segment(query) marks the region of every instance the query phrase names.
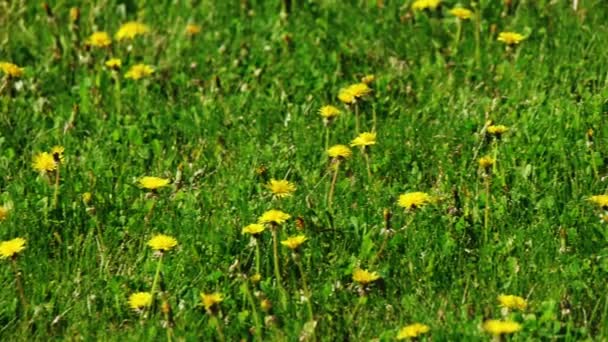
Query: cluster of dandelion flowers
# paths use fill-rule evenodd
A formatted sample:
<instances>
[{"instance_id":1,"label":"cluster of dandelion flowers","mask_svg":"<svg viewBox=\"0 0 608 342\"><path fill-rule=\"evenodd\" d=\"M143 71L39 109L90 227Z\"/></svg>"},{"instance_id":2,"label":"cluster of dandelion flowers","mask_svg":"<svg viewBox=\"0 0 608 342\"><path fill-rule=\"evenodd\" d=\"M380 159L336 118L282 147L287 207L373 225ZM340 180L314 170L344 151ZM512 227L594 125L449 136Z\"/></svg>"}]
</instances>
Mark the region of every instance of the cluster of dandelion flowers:
<instances>
[{"instance_id":1,"label":"cluster of dandelion flowers","mask_svg":"<svg viewBox=\"0 0 608 342\"><path fill-rule=\"evenodd\" d=\"M4 62L0 62L0 69L3 73L9 77L17 78L22 76L24 72L24 69L13 63L2 61Z\"/></svg>"},{"instance_id":2,"label":"cluster of dandelion flowers","mask_svg":"<svg viewBox=\"0 0 608 342\"><path fill-rule=\"evenodd\" d=\"M596 195L589 197L589 201L594 204L601 208L601 209L608 210L608 195Z\"/></svg>"},{"instance_id":3,"label":"cluster of dandelion flowers","mask_svg":"<svg viewBox=\"0 0 608 342\"><path fill-rule=\"evenodd\" d=\"M0 243L0 258L5 259L10 258L14 258L21 252L25 249L26 240L22 238L15 238L15 239L4 241Z\"/></svg>"},{"instance_id":4,"label":"cluster of dandelion flowers","mask_svg":"<svg viewBox=\"0 0 608 342\"><path fill-rule=\"evenodd\" d=\"M410 339L419 337L420 335L428 333L430 331L430 327L427 325L419 323L415 323L408 325L399 330L397 337L398 340L406 339Z\"/></svg>"},{"instance_id":5,"label":"cluster of dandelion flowers","mask_svg":"<svg viewBox=\"0 0 608 342\"><path fill-rule=\"evenodd\" d=\"M513 295L506 295L502 294L497 297L497 299L501 307L508 309L510 309L525 310L527 306L527 303L525 299L519 296Z\"/></svg>"},{"instance_id":6,"label":"cluster of dandelion flowers","mask_svg":"<svg viewBox=\"0 0 608 342\"><path fill-rule=\"evenodd\" d=\"M526 38L522 35L518 33L514 32L501 32L499 35L497 40L502 42L509 46L516 45L518 44Z\"/></svg>"},{"instance_id":7,"label":"cluster of dandelion flowers","mask_svg":"<svg viewBox=\"0 0 608 342\"><path fill-rule=\"evenodd\" d=\"M112 70L118 70L120 69L122 65L122 61L120 59L116 58L111 58L104 63L106 67Z\"/></svg>"},{"instance_id":8,"label":"cluster of dandelion flowers","mask_svg":"<svg viewBox=\"0 0 608 342\"><path fill-rule=\"evenodd\" d=\"M470 10L465 8L459 7L455 7L449 11L450 14L456 17L461 20L467 20L471 18L473 14L474 13Z\"/></svg>"},{"instance_id":9,"label":"cluster of dandelion flowers","mask_svg":"<svg viewBox=\"0 0 608 342\"><path fill-rule=\"evenodd\" d=\"M424 192L410 192L412 193L407 193L400 195L398 201L398 205L408 210L420 208L430 203L432 203L433 199L430 195Z\"/></svg>"},{"instance_id":10,"label":"cluster of dandelion flowers","mask_svg":"<svg viewBox=\"0 0 608 342\"><path fill-rule=\"evenodd\" d=\"M148 244L153 250L161 252L166 252L172 249L177 246L177 241L174 237L162 234L158 234L149 240Z\"/></svg>"},{"instance_id":11,"label":"cluster of dandelion flowers","mask_svg":"<svg viewBox=\"0 0 608 342\"><path fill-rule=\"evenodd\" d=\"M51 172L57 169L57 163L54 158L53 154L46 152L41 152L34 156L32 165L35 170L41 173L46 173Z\"/></svg>"},{"instance_id":12,"label":"cluster of dandelion flowers","mask_svg":"<svg viewBox=\"0 0 608 342\"><path fill-rule=\"evenodd\" d=\"M188 24L186 27L185 31L188 36L194 36L200 33L202 30L200 26L195 24Z\"/></svg>"},{"instance_id":13,"label":"cluster of dandelion flowers","mask_svg":"<svg viewBox=\"0 0 608 342\"><path fill-rule=\"evenodd\" d=\"M352 277L353 281L354 281L364 286L365 286L379 279L380 275L376 272L371 272L363 269L357 268L353 271Z\"/></svg>"},{"instance_id":14,"label":"cluster of dandelion flowers","mask_svg":"<svg viewBox=\"0 0 608 342\"><path fill-rule=\"evenodd\" d=\"M144 64L137 64L133 66L125 73L125 78L134 79L132 80L137 80L150 76L154 71L154 70L151 66Z\"/></svg>"},{"instance_id":15,"label":"cluster of dandelion flowers","mask_svg":"<svg viewBox=\"0 0 608 342\"><path fill-rule=\"evenodd\" d=\"M304 242L308 240L308 238L304 235L299 235L297 236L289 237L288 239L281 241L281 244L294 251L298 249Z\"/></svg>"},{"instance_id":16,"label":"cluster of dandelion flowers","mask_svg":"<svg viewBox=\"0 0 608 342\"><path fill-rule=\"evenodd\" d=\"M265 212L259 217L258 222L261 224L274 224L278 225L282 224L291 218L291 215L288 214L280 210L279 210L272 209Z\"/></svg>"},{"instance_id":17,"label":"cluster of dandelion flowers","mask_svg":"<svg viewBox=\"0 0 608 342\"><path fill-rule=\"evenodd\" d=\"M201 305L206 309L204 310L211 311L216 306L224 300L222 293L216 292L208 294L201 292L200 295Z\"/></svg>"},{"instance_id":18,"label":"cluster of dandelion flowers","mask_svg":"<svg viewBox=\"0 0 608 342\"><path fill-rule=\"evenodd\" d=\"M416 10L434 10L440 5L441 1L439 0L416 0L412 5L411 9Z\"/></svg>"},{"instance_id":19,"label":"cluster of dandelion flowers","mask_svg":"<svg viewBox=\"0 0 608 342\"><path fill-rule=\"evenodd\" d=\"M271 179L266 186L272 193L275 197L279 198L283 198L292 196L296 189L294 184L286 180L281 180Z\"/></svg>"},{"instance_id":20,"label":"cluster of dandelion flowers","mask_svg":"<svg viewBox=\"0 0 608 342\"><path fill-rule=\"evenodd\" d=\"M351 146L359 146L364 148L368 146L375 145L376 143L376 133L374 132L364 132L360 134L351 142Z\"/></svg>"},{"instance_id":21,"label":"cluster of dandelion flowers","mask_svg":"<svg viewBox=\"0 0 608 342\"><path fill-rule=\"evenodd\" d=\"M149 33L150 29L147 25L135 21L131 21L126 23L121 26L115 36L117 40L133 39L137 36L142 35Z\"/></svg>"},{"instance_id":22,"label":"cluster of dandelion flowers","mask_svg":"<svg viewBox=\"0 0 608 342\"><path fill-rule=\"evenodd\" d=\"M86 42L86 44L93 47L102 48L108 47L111 45L112 41L108 33L101 31L103 32L96 32L90 35Z\"/></svg>"},{"instance_id":23,"label":"cluster of dandelion flowers","mask_svg":"<svg viewBox=\"0 0 608 342\"><path fill-rule=\"evenodd\" d=\"M491 319L493 320L488 320L484 322L482 326L483 330L493 335L498 336L506 334L510 334L521 331L522 327L519 323L509 320L505 321L497 320Z\"/></svg>"},{"instance_id":24,"label":"cluster of dandelion flowers","mask_svg":"<svg viewBox=\"0 0 608 342\"><path fill-rule=\"evenodd\" d=\"M246 226L242 229L242 234L248 234L254 236L256 236L263 232L266 228L266 226L262 224L256 223L252 224L250 224Z\"/></svg>"},{"instance_id":25,"label":"cluster of dandelion flowers","mask_svg":"<svg viewBox=\"0 0 608 342\"><path fill-rule=\"evenodd\" d=\"M149 190L155 190L168 186L170 182L169 179L162 178L150 176L146 176L139 179L138 184L141 188Z\"/></svg>"},{"instance_id":26,"label":"cluster of dandelion flowers","mask_svg":"<svg viewBox=\"0 0 608 342\"><path fill-rule=\"evenodd\" d=\"M136 311L142 311L147 308L151 306L152 302L152 294L148 292L137 292L129 295L128 303L130 308Z\"/></svg>"},{"instance_id":27,"label":"cluster of dandelion flowers","mask_svg":"<svg viewBox=\"0 0 608 342\"><path fill-rule=\"evenodd\" d=\"M338 94L338 99L342 102L348 104L355 103L357 99L361 98L371 93L371 88L365 83L356 83L340 90Z\"/></svg>"},{"instance_id":28,"label":"cluster of dandelion flowers","mask_svg":"<svg viewBox=\"0 0 608 342\"><path fill-rule=\"evenodd\" d=\"M346 159L352 156L352 152L350 148L344 145L335 145L329 148L327 151L329 157L335 160L339 160Z\"/></svg>"}]
</instances>

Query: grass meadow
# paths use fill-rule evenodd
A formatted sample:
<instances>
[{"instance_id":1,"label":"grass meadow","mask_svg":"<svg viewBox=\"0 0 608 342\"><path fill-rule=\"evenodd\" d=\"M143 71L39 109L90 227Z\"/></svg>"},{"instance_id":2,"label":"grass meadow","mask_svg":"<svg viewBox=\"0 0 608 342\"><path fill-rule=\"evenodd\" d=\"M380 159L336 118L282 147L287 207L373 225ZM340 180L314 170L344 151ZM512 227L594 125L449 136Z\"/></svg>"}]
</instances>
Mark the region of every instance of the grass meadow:
<instances>
[{"instance_id":1,"label":"grass meadow","mask_svg":"<svg viewBox=\"0 0 608 342\"><path fill-rule=\"evenodd\" d=\"M171 1L99 0L87 2L0 1L0 242L0 339L4 341L98 340L111 341L386 341L401 339L428 341L605 341L608 337L608 125L607 4L600 0L570 0L430 0Z\"/></svg>"}]
</instances>

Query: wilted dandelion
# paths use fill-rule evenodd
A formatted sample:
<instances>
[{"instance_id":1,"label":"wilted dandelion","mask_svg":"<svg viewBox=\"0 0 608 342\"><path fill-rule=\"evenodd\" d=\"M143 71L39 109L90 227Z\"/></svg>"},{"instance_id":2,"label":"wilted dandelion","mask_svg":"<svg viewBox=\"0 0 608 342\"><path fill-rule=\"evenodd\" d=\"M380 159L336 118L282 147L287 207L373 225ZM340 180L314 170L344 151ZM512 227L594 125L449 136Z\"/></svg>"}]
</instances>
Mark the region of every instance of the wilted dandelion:
<instances>
[{"instance_id":1,"label":"wilted dandelion","mask_svg":"<svg viewBox=\"0 0 608 342\"><path fill-rule=\"evenodd\" d=\"M193 36L199 34L201 31L202 30L200 26L195 24L188 24L185 30L187 35L189 36Z\"/></svg>"},{"instance_id":2,"label":"wilted dandelion","mask_svg":"<svg viewBox=\"0 0 608 342\"><path fill-rule=\"evenodd\" d=\"M162 178L149 176L146 176L139 179L138 184L141 188L153 191L169 185L169 179Z\"/></svg>"},{"instance_id":3,"label":"wilted dandelion","mask_svg":"<svg viewBox=\"0 0 608 342\"><path fill-rule=\"evenodd\" d=\"M525 299L519 296L513 295L506 295L502 294L497 297L501 307L509 309L512 309L525 310L527 306L527 303Z\"/></svg>"},{"instance_id":4,"label":"wilted dandelion","mask_svg":"<svg viewBox=\"0 0 608 342\"><path fill-rule=\"evenodd\" d=\"M120 69L122 65L122 61L120 59L116 58L111 58L105 62L105 66L112 70L118 70Z\"/></svg>"},{"instance_id":5,"label":"wilted dandelion","mask_svg":"<svg viewBox=\"0 0 608 342\"><path fill-rule=\"evenodd\" d=\"M498 41L500 41L504 43L509 46L516 45L518 44L526 38L522 35L518 33L514 32L501 32L498 37Z\"/></svg>"},{"instance_id":6,"label":"wilted dandelion","mask_svg":"<svg viewBox=\"0 0 608 342\"><path fill-rule=\"evenodd\" d=\"M107 47L111 45L112 41L108 33L104 32L96 32L92 34L91 34L87 40L86 43L91 46L96 47L103 48Z\"/></svg>"},{"instance_id":7,"label":"wilted dandelion","mask_svg":"<svg viewBox=\"0 0 608 342\"><path fill-rule=\"evenodd\" d=\"M430 327L427 325L419 323L414 323L404 327L399 330L397 337L398 340L406 339L410 339L419 337L420 335L428 333L430 331Z\"/></svg>"},{"instance_id":8,"label":"wilted dandelion","mask_svg":"<svg viewBox=\"0 0 608 342\"><path fill-rule=\"evenodd\" d=\"M129 70L125 75L125 78L133 79L134 80L138 80L146 77L151 75L154 71L154 70L151 66L143 64L139 64L132 66Z\"/></svg>"},{"instance_id":9,"label":"wilted dandelion","mask_svg":"<svg viewBox=\"0 0 608 342\"><path fill-rule=\"evenodd\" d=\"M278 198L283 198L292 196L296 189L294 184L286 180L281 180L271 179L269 183L265 186L273 193L273 195Z\"/></svg>"},{"instance_id":10,"label":"wilted dandelion","mask_svg":"<svg viewBox=\"0 0 608 342\"><path fill-rule=\"evenodd\" d=\"M9 77L16 78L20 77L23 75L24 69L20 67L15 64L8 62L0 62L0 69L5 75Z\"/></svg>"},{"instance_id":11,"label":"wilted dandelion","mask_svg":"<svg viewBox=\"0 0 608 342\"><path fill-rule=\"evenodd\" d=\"M6 204L5 204L1 206L0 207L0 222L1 222L7 219L9 215L11 208L11 206Z\"/></svg>"},{"instance_id":12,"label":"wilted dandelion","mask_svg":"<svg viewBox=\"0 0 608 342\"><path fill-rule=\"evenodd\" d=\"M130 308L136 311L141 312L152 305L153 297L151 293L147 292L137 292L129 295L128 303Z\"/></svg>"},{"instance_id":13,"label":"wilted dandelion","mask_svg":"<svg viewBox=\"0 0 608 342\"><path fill-rule=\"evenodd\" d=\"M71 7L69 13L69 17L71 22L73 23L77 22L80 18L80 9L77 7Z\"/></svg>"},{"instance_id":14,"label":"wilted dandelion","mask_svg":"<svg viewBox=\"0 0 608 342\"><path fill-rule=\"evenodd\" d=\"M358 268L356 268L353 272L352 277L353 281L357 282L363 286L365 286L381 278L377 272L370 272L366 270Z\"/></svg>"},{"instance_id":15,"label":"wilted dandelion","mask_svg":"<svg viewBox=\"0 0 608 342\"><path fill-rule=\"evenodd\" d=\"M59 146L57 145L53 147L52 148L50 152L53 157L54 161L59 164L65 163L64 162L64 153L65 149L63 146Z\"/></svg>"},{"instance_id":16,"label":"wilted dandelion","mask_svg":"<svg viewBox=\"0 0 608 342\"><path fill-rule=\"evenodd\" d=\"M416 0L412 5L411 9L416 10L434 10L439 6L441 1L439 0Z\"/></svg>"},{"instance_id":17,"label":"wilted dandelion","mask_svg":"<svg viewBox=\"0 0 608 342\"><path fill-rule=\"evenodd\" d=\"M135 21L131 21L126 23L121 26L115 36L117 40L133 39L137 36L142 35L149 33L150 29L147 25Z\"/></svg>"},{"instance_id":18,"label":"wilted dandelion","mask_svg":"<svg viewBox=\"0 0 608 342\"><path fill-rule=\"evenodd\" d=\"M484 322L482 326L483 330L493 335L498 336L506 334L510 334L521 331L522 327L519 323L512 321L505 321L495 320L491 319L493 320L488 320Z\"/></svg>"},{"instance_id":19,"label":"wilted dandelion","mask_svg":"<svg viewBox=\"0 0 608 342\"><path fill-rule=\"evenodd\" d=\"M422 207L432 202L433 198L428 194L424 192L410 192L412 193L407 193L399 196L398 203L399 206L409 210L413 209L417 209Z\"/></svg>"}]
</instances>

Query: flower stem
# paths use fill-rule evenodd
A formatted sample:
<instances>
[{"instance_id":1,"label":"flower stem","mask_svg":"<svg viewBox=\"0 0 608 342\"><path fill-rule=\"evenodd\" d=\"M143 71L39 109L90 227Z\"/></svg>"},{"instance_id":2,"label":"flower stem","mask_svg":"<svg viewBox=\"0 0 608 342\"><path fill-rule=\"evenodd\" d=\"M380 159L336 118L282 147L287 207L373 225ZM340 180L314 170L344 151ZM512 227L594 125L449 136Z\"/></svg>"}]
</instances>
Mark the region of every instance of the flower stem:
<instances>
[{"instance_id":1,"label":"flower stem","mask_svg":"<svg viewBox=\"0 0 608 342\"><path fill-rule=\"evenodd\" d=\"M157 266L156 272L154 277L152 286L151 291L152 300L152 304L151 307L154 303L156 287L157 286L160 275L162 264L162 262L164 254L161 253L159 259Z\"/></svg>"},{"instance_id":2,"label":"flower stem","mask_svg":"<svg viewBox=\"0 0 608 342\"><path fill-rule=\"evenodd\" d=\"M481 26L481 16L480 14L481 10L481 6L476 3L473 3L475 10L475 59L477 68L481 68L481 48L480 44L481 44L480 40L481 40L480 34Z\"/></svg>"},{"instance_id":3,"label":"flower stem","mask_svg":"<svg viewBox=\"0 0 608 342\"><path fill-rule=\"evenodd\" d=\"M356 102L354 106L355 108L355 123L356 133L359 134L360 132L360 126L359 111L359 107L357 103Z\"/></svg>"},{"instance_id":4,"label":"flower stem","mask_svg":"<svg viewBox=\"0 0 608 342\"><path fill-rule=\"evenodd\" d=\"M338 174L339 172L340 161L338 158L334 166L334 172L328 195L328 208L331 208L332 204L332 201L336 183Z\"/></svg>"},{"instance_id":5,"label":"flower stem","mask_svg":"<svg viewBox=\"0 0 608 342\"><path fill-rule=\"evenodd\" d=\"M280 299L283 309L286 309L287 305L284 289L282 286L280 270L279 262L278 241L277 231L278 227L274 223L271 228L273 241L274 268L275 276L277 284L277 287L279 291Z\"/></svg>"},{"instance_id":6,"label":"flower stem","mask_svg":"<svg viewBox=\"0 0 608 342\"><path fill-rule=\"evenodd\" d=\"M252 312L255 328L254 332L256 341L262 341L262 327L260 319L258 315L256 303L252 294L249 288L248 281L246 278L242 286L244 292L250 304Z\"/></svg>"},{"instance_id":7,"label":"flower stem","mask_svg":"<svg viewBox=\"0 0 608 342\"><path fill-rule=\"evenodd\" d=\"M490 212L490 188L491 182L490 175L486 175L484 180L485 186L485 197L486 197L484 213L484 245L487 244L488 240L489 218Z\"/></svg>"},{"instance_id":8,"label":"flower stem","mask_svg":"<svg viewBox=\"0 0 608 342\"><path fill-rule=\"evenodd\" d=\"M366 163L367 172L369 180L370 182L372 179L372 175L370 165L370 158L368 153L364 146L363 148L363 153Z\"/></svg>"},{"instance_id":9,"label":"flower stem","mask_svg":"<svg viewBox=\"0 0 608 342\"><path fill-rule=\"evenodd\" d=\"M260 241L256 238L255 243L256 241L255 248L255 264L256 274L260 274L260 265L261 261L260 254L260 248L259 243L260 245Z\"/></svg>"},{"instance_id":10,"label":"flower stem","mask_svg":"<svg viewBox=\"0 0 608 342\"><path fill-rule=\"evenodd\" d=\"M454 55L456 55L458 51L460 41L462 32L462 21L459 19L457 19L457 29L454 47Z\"/></svg>"},{"instance_id":11,"label":"flower stem","mask_svg":"<svg viewBox=\"0 0 608 342\"><path fill-rule=\"evenodd\" d=\"M327 151L329 147L330 132L329 128L329 124L328 122L325 126L325 151Z\"/></svg>"},{"instance_id":12,"label":"flower stem","mask_svg":"<svg viewBox=\"0 0 608 342\"><path fill-rule=\"evenodd\" d=\"M55 180L54 189L53 204L53 208L56 209L57 209L58 203L59 185L60 177L60 163L57 163L57 166L55 174L56 175Z\"/></svg>"},{"instance_id":13,"label":"flower stem","mask_svg":"<svg viewBox=\"0 0 608 342\"><path fill-rule=\"evenodd\" d=\"M144 219L144 223L147 225L149 222L152 216L157 202L156 197L156 195L155 194L152 200L152 204L149 210Z\"/></svg>"},{"instance_id":14,"label":"flower stem","mask_svg":"<svg viewBox=\"0 0 608 342\"><path fill-rule=\"evenodd\" d=\"M306 300L309 317L309 321L313 321L315 319L314 318L311 301L312 299L312 294L309 289L307 283L305 275L299 255L297 255L294 259L299 271L303 289L304 291L304 295L306 296L307 300Z\"/></svg>"},{"instance_id":15,"label":"flower stem","mask_svg":"<svg viewBox=\"0 0 608 342\"><path fill-rule=\"evenodd\" d=\"M211 318L211 322L215 325L218 336L218 340L222 342L226 341L225 340L225 339L221 325L220 321L215 314L212 314Z\"/></svg>"},{"instance_id":16,"label":"flower stem","mask_svg":"<svg viewBox=\"0 0 608 342\"><path fill-rule=\"evenodd\" d=\"M21 273L19 272L16 260L16 258L12 258L12 264L15 275L16 286L17 290L23 309L24 313L26 312L28 304L25 296Z\"/></svg>"}]
</instances>

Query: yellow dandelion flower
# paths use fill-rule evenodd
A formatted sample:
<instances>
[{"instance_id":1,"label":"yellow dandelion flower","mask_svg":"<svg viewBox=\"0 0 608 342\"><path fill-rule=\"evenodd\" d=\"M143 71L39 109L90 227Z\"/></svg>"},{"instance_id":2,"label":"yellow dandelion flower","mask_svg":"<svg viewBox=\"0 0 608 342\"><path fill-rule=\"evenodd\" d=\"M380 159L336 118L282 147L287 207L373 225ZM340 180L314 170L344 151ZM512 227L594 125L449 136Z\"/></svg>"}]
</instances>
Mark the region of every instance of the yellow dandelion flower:
<instances>
[{"instance_id":1,"label":"yellow dandelion flower","mask_svg":"<svg viewBox=\"0 0 608 342\"><path fill-rule=\"evenodd\" d=\"M380 277L377 272L369 272L369 271L358 268L353 271L352 277L353 281L365 286L366 285L379 279Z\"/></svg>"},{"instance_id":2,"label":"yellow dandelion flower","mask_svg":"<svg viewBox=\"0 0 608 342\"><path fill-rule=\"evenodd\" d=\"M132 39L139 35L143 35L149 33L150 29L147 25L138 22L132 21L126 23L121 26L115 36L116 40Z\"/></svg>"},{"instance_id":3,"label":"yellow dandelion flower","mask_svg":"<svg viewBox=\"0 0 608 342\"><path fill-rule=\"evenodd\" d=\"M497 297L497 298L500 304L500 306L505 308L512 309L517 309L522 310L526 309L527 305L527 303L525 299L519 296L513 295L506 295L502 294Z\"/></svg>"},{"instance_id":4,"label":"yellow dandelion flower","mask_svg":"<svg viewBox=\"0 0 608 342\"><path fill-rule=\"evenodd\" d=\"M85 205L88 205L91 201L92 200L92 196L91 192L84 192L81 196L82 200Z\"/></svg>"},{"instance_id":5,"label":"yellow dandelion flower","mask_svg":"<svg viewBox=\"0 0 608 342\"><path fill-rule=\"evenodd\" d=\"M156 190L163 187L167 186L170 182L169 179L160 178L158 177L146 176L141 178L138 182L139 186L144 189L152 190Z\"/></svg>"},{"instance_id":6,"label":"yellow dandelion flower","mask_svg":"<svg viewBox=\"0 0 608 342\"><path fill-rule=\"evenodd\" d=\"M516 332L521 331L522 327L519 323L511 321L489 320L484 322L482 328L487 332L493 335L511 334Z\"/></svg>"},{"instance_id":7,"label":"yellow dandelion flower","mask_svg":"<svg viewBox=\"0 0 608 342\"><path fill-rule=\"evenodd\" d=\"M0 62L0 70L6 75L10 77L20 77L23 75L24 69L20 67L15 64L8 62Z\"/></svg>"},{"instance_id":8,"label":"yellow dandelion flower","mask_svg":"<svg viewBox=\"0 0 608 342\"><path fill-rule=\"evenodd\" d=\"M512 32L501 32L498 37L498 41L500 41L506 44L507 45L514 45L518 44L526 38L522 35L518 33Z\"/></svg>"},{"instance_id":9,"label":"yellow dandelion flower","mask_svg":"<svg viewBox=\"0 0 608 342\"><path fill-rule=\"evenodd\" d=\"M201 303L203 307L207 310L211 309L216 305L222 302L223 300L223 296L220 292L215 292L210 294L202 293L201 291L200 295Z\"/></svg>"},{"instance_id":10,"label":"yellow dandelion flower","mask_svg":"<svg viewBox=\"0 0 608 342\"><path fill-rule=\"evenodd\" d=\"M11 208L10 206L5 204L5 205L0 206L0 222L5 220L8 218Z\"/></svg>"},{"instance_id":11,"label":"yellow dandelion flower","mask_svg":"<svg viewBox=\"0 0 608 342\"><path fill-rule=\"evenodd\" d=\"M348 104L354 103L356 99L354 95L348 88L343 88L345 89L341 89L338 94L338 99L342 102Z\"/></svg>"},{"instance_id":12,"label":"yellow dandelion flower","mask_svg":"<svg viewBox=\"0 0 608 342\"><path fill-rule=\"evenodd\" d=\"M265 212L261 216L258 221L261 224L270 223L277 224L281 224L285 222L292 217L290 215L280 210L276 210L272 209Z\"/></svg>"},{"instance_id":13,"label":"yellow dandelion flower","mask_svg":"<svg viewBox=\"0 0 608 342\"><path fill-rule=\"evenodd\" d=\"M42 173L51 172L57 168L57 164L51 153L43 152L38 154L34 157L33 164L33 168L38 171Z\"/></svg>"},{"instance_id":14,"label":"yellow dandelion flower","mask_svg":"<svg viewBox=\"0 0 608 342\"><path fill-rule=\"evenodd\" d=\"M366 74L363 78L362 76L361 82L368 85L374 82L375 80L375 75L371 74L367 75Z\"/></svg>"},{"instance_id":15,"label":"yellow dandelion flower","mask_svg":"<svg viewBox=\"0 0 608 342\"><path fill-rule=\"evenodd\" d=\"M340 90L338 96L339 100L347 104L353 103L359 98L363 97L371 92L371 88L369 88L368 84L364 83L358 83L349 86Z\"/></svg>"},{"instance_id":16,"label":"yellow dandelion flower","mask_svg":"<svg viewBox=\"0 0 608 342\"><path fill-rule=\"evenodd\" d=\"M376 144L376 133L374 132L364 132L360 134L351 142L351 146L359 146L364 147Z\"/></svg>"},{"instance_id":17,"label":"yellow dandelion flower","mask_svg":"<svg viewBox=\"0 0 608 342\"><path fill-rule=\"evenodd\" d=\"M125 74L125 78L129 78L134 80L138 80L151 75L154 71L154 70L151 66L143 64L138 64L133 66L129 69L129 71Z\"/></svg>"},{"instance_id":18,"label":"yellow dandelion flower","mask_svg":"<svg viewBox=\"0 0 608 342\"><path fill-rule=\"evenodd\" d=\"M593 196L590 196L588 200L593 203L600 207L605 209L608 208L608 195L597 195Z\"/></svg>"},{"instance_id":19,"label":"yellow dandelion flower","mask_svg":"<svg viewBox=\"0 0 608 342\"><path fill-rule=\"evenodd\" d=\"M485 169L489 168L495 164L495 159L490 156L484 156L478 160L479 166L484 169Z\"/></svg>"},{"instance_id":20,"label":"yellow dandelion flower","mask_svg":"<svg viewBox=\"0 0 608 342\"><path fill-rule=\"evenodd\" d=\"M301 244L302 244L309 239L304 235L299 235L297 236L289 237L288 239L281 241L281 244L289 248L290 249L295 250L299 248Z\"/></svg>"},{"instance_id":21,"label":"yellow dandelion flower","mask_svg":"<svg viewBox=\"0 0 608 342\"><path fill-rule=\"evenodd\" d=\"M344 145L334 145L327 150L327 152L330 158L334 158L335 159L339 158L344 159L349 158L352 154L352 152L350 148Z\"/></svg>"},{"instance_id":22,"label":"yellow dandelion flower","mask_svg":"<svg viewBox=\"0 0 608 342\"><path fill-rule=\"evenodd\" d=\"M152 302L152 294L148 292L138 292L130 295L128 301L129 305L133 310L140 311L145 309L146 308L151 306Z\"/></svg>"},{"instance_id":23,"label":"yellow dandelion flower","mask_svg":"<svg viewBox=\"0 0 608 342\"><path fill-rule=\"evenodd\" d=\"M427 325L419 323L415 323L406 326L401 329L400 330L397 337L398 340L405 339L416 338L423 334L424 334L430 331L430 327Z\"/></svg>"},{"instance_id":24,"label":"yellow dandelion flower","mask_svg":"<svg viewBox=\"0 0 608 342\"><path fill-rule=\"evenodd\" d=\"M473 14L474 13L470 10L465 8L457 7L449 11L450 14L462 20L466 20L471 18Z\"/></svg>"},{"instance_id":25,"label":"yellow dandelion flower","mask_svg":"<svg viewBox=\"0 0 608 342\"><path fill-rule=\"evenodd\" d=\"M296 189L294 184L286 180L281 180L271 179L269 183L265 186L273 193L273 195L279 198L289 197L293 195L293 193Z\"/></svg>"},{"instance_id":26,"label":"yellow dandelion flower","mask_svg":"<svg viewBox=\"0 0 608 342\"><path fill-rule=\"evenodd\" d=\"M413 192L400 195L398 201L398 205L406 209L414 209L422 207L432 202L433 201L432 197L428 194L424 192Z\"/></svg>"},{"instance_id":27,"label":"yellow dandelion flower","mask_svg":"<svg viewBox=\"0 0 608 342\"><path fill-rule=\"evenodd\" d=\"M188 24L185 30L187 35L192 36L199 34L201 31L202 30L200 26L195 24Z\"/></svg>"},{"instance_id":28,"label":"yellow dandelion flower","mask_svg":"<svg viewBox=\"0 0 608 342\"><path fill-rule=\"evenodd\" d=\"M96 32L92 34L91 34L87 40L87 44L92 46L94 47L98 47L102 48L110 46L112 42L110 36L105 32Z\"/></svg>"},{"instance_id":29,"label":"yellow dandelion flower","mask_svg":"<svg viewBox=\"0 0 608 342\"><path fill-rule=\"evenodd\" d=\"M340 110L334 106L330 105L325 105L327 106L324 106L319 109L319 113L323 118L327 119L331 119L336 117L341 114Z\"/></svg>"},{"instance_id":30,"label":"yellow dandelion flower","mask_svg":"<svg viewBox=\"0 0 608 342\"><path fill-rule=\"evenodd\" d=\"M122 61L120 59L116 58L111 58L105 62L105 66L109 68L109 69L116 70L120 69L122 65Z\"/></svg>"},{"instance_id":31,"label":"yellow dandelion flower","mask_svg":"<svg viewBox=\"0 0 608 342\"><path fill-rule=\"evenodd\" d=\"M64 154L65 148L62 146L57 145L53 147L52 148L50 153L53 157L53 158L56 163L63 163L64 161Z\"/></svg>"},{"instance_id":32,"label":"yellow dandelion flower","mask_svg":"<svg viewBox=\"0 0 608 342\"><path fill-rule=\"evenodd\" d=\"M80 16L80 9L77 7L72 7L71 9L70 7L69 15L71 22L75 22L79 20Z\"/></svg>"},{"instance_id":33,"label":"yellow dandelion flower","mask_svg":"<svg viewBox=\"0 0 608 342\"><path fill-rule=\"evenodd\" d=\"M425 10L427 9L432 10L436 9L439 5L441 1L439 0L416 0L412 5L412 9L415 10Z\"/></svg>"},{"instance_id":34,"label":"yellow dandelion flower","mask_svg":"<svg viewBox=\"0 0 608 342\"><path fill-rule=\"evenodd\" d=\"M503 125L491 125L487 127L487 133L489 134L498 135L498 136L503 134L510 130L509 129L507 126Z\"/></svg>"},{"instance_id":35,"label":"yellow dandelion flower","mask_svg":"<svg viewBox=\"0 0 608 342\"><path fill-rule=\"evenodd\" d=\"M15 238L15 239L4 241L0 243L0 258L5 259L14 257L25 249L26 240L22 238Z\"/></svg>"},{"instance_id":36,"label":"yellow dandelion flower","mask_svg":"<svg viewBox=\"0 0 608 342\"><path fill-rule=\"evenodd\" d=\"M147 245L153 249L153 250L158 251L165 252L170 250L177 246L177 240L173 237L163 234L159 234L150 239Z\"/></svg>"},{"instance_id":37,"label":"yellow dandelion flower","mask_svg":"<svg viewBox=\"0 0 608 342\"><path fill-rule=\"evenodd\" d=\"M261 274L257 273L252 275L249 278L251 282L256 283L260 282L262 278Z\"/></svg>"},{"instance_id":38,"label":"yellow dandelion flower","mask_svg":"<svg viewBox=\"0 0 608 342\"><path fill-rule=\"evenodd\" d=\"M259 234L265 230L266 226L262 224L254 223L255 224L250 224L246 226L242 229L242 234L246 234L255 235Z\"/></svg>"}]
</instances>

